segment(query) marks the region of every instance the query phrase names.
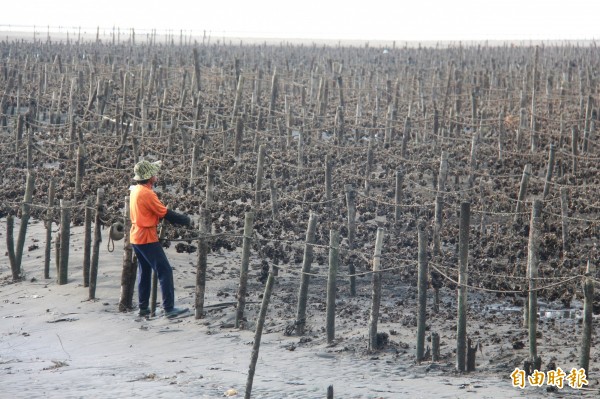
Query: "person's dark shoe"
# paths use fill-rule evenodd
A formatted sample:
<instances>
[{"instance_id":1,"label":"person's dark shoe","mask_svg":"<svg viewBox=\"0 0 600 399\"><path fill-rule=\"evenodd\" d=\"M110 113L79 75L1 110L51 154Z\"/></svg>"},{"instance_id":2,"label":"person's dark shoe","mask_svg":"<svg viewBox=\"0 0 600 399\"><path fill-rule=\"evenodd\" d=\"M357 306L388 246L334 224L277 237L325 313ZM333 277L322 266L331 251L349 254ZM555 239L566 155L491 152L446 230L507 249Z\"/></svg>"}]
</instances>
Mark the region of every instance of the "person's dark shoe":
<instances>
[{"instance_id":1,"label":"person's dark shoe","mask_svg":"<svg viewBox=\"0 0 600 399\"><path fill-rule=\"evenodd\" d=\"M183 314L189 311L189 309L187 308L178 308L174 307L173 309L167 310L164 311L164 317L169 318L174 318Z\"/></svg>"},{"instance_id":2,"label":"person's dark shoe","mask_svg":"<svg viewBox=\"0 0 600 399\"><path fill-rule=\"evenodd\" d=\"M140 308L138 314L138 316L143 317L149 317L151 312L150 309L146 308Z\"/></svg>"}]
</instances>

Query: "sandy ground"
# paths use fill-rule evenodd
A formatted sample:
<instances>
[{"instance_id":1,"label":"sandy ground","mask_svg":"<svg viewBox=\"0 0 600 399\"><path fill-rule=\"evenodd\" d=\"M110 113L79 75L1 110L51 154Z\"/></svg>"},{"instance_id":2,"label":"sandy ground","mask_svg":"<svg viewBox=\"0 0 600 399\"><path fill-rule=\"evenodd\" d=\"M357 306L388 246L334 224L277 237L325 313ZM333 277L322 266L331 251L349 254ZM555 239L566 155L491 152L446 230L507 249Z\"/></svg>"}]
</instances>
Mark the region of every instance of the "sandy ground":
<instances>
[{"instance_id":1,"label":"sandy ground","mask_svg":"<svg viewBox=\"0 0 600 399\"><path fill-rule=\"evenodd\" d=\"M248 304L246 315L249 321L244 329L233 329L234 307L209 311L204 319L195 320L193 316L171 321L159 317L151 320L139 319L135 313L118 313L122 257L122 241L111 254L106 248L107 230L103 231L96 301L87 301L88 289L82 286L82 228L72 227L68 285L56 285L54 263L50 280L43 280L43 226L41 222L31 222L23 257L24 281L12 284L6 248L5 219L1 219L0 226L0 398L114 398L137 397L170 398L218 398L235 389L238 398L244 396L258 304ZM527 344L526 331L520 327L521 313L493 310L489 299L474 297L470 303L468 332L476 340L481 339L484 348L478 355L476 372L462 375L454 373L455 323L455 293L449 290L442 291L442 313L428 322L432 330L440 332L443 362L414 364L416 326L415 287L400 287L384 292L379 330L389 332L390 344L378 353L366 353L366 342L370 295L370 278L359 279L359 296L348 298L345 282L340 282L335 345L327 346L323 320L325 315L324 298L310 297L308 333L304 337L286 336L282 333L294 316L298 278L288 271L282 271L277 280L263 335L252 394L253 398L325 398L328 385L334 385L335 398L485 398L598 397L598 367L593 365L589 390L564 389L556 393L548 393L545 387L513 388L508 374L527 357L527 349L514 350L511 343L520 340ZM581 328L576 318L543 320L540 326L541 336L539 353L545 361L552 357L564 371L577 366ZM206 305L234 301L239 276L240 252L210 253ZM178 254L172 245L166 252L175 270L177 304L193 308L196 254ZM256 280L261 261L252 256L248 302L259 302L264 287ZM325 283L315 279L313 290L321 290ZM597 353L592 348L592 364L597 364ZM33 243L40 248L27 250ZM503 305L503 301L496 300L494 305Z\"/></svg>"}]
</instances>

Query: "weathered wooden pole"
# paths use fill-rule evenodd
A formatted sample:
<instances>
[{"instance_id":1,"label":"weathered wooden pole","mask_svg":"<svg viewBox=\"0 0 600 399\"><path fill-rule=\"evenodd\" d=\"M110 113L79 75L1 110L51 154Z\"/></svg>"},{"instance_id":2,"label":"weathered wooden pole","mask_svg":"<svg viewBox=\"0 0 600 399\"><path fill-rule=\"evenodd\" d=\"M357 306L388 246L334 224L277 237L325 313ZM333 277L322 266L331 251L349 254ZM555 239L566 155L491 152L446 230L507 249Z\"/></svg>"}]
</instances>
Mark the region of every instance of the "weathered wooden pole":
<instances>
[{"instance_id":1,"label":"weathered wooden pole","mask_svg":"<svg viewBox=\"0 0 600 399\"><path fill-rule=\"evenodd\" d=\"M22 270L21 265L23 252L28 224L30 216L31 210L30 210L35 182L35 176L33 172L27 172L26 189L21 209L21 223L18 236L15 254L15 265L13 268L13 279L16 280L15 275L16 270L20 279Z\"/></svg>"},{"instance_id":2,"label":"weathered wooden pole","mask_svg":"<svg viewBox=\"0 0 600 399\"><path fill-rule=\"evenodd\" d=\"M473 187L475 178L475 173L477 169L477 157L478 137L479 137L478 133L474 133L472 137L471 147L470 160L470 171L468 183L468 187L471 188Z\"/></svg>"},{"instance_id":3,"label":"weathered wooden pole","mask_svg":"<svg viewBox=\"0 0 600 399\"><path fill-rule=\"evenodd\" d=\"M385 228L379 227L377 231L374 256L373 261L372 286L372 299L369 322L369 340L368 349L372 351L378 349L377 338L378 323L381 297L381 253Z\"/></svg>"},{"instance_id":4,"label":"weathered wooden pole","mask_svg":"<svg viewBox=\"0 0 600 399\"><path fill-rule=\"evenodd\" d=\"M426 319L427 301L428 270L427 253L427 233L423 222L418 223L418 308L417 331L417 339L416 358L417 362L424 360L425 346Z\"/></svg>"},{"instance_id":5,"label":"weathered wooden pole","mask_svg":"<svg viewBox=\"0 0 600 399\"><path fill-rule=\"evenodd\" d=\"M189 187L190 193L194 194L196 185L196 175L197 163L199 158L200 152L200 143L194 142L192 150L192 156L191 163L190 176Z\"/></svg>"},{"instance_id":6,"label":"weathered wooden pole","mask_svg":"<svg viewBox=\"0 0 600 399\"><path fill-rule=\"evenodd\" d=\"M14 250L14 216L10 213L6 218L6 225L7 223L6 232L6 238L7 250L12 273L13 281L18 281L21 275L20 268L17 268L16 260L16 256Z\"/></svg>"},{"instance_id":7,"label":"weathered wooden pole","mask_svg":"<svg viewBox=\"0 0 600 399\"><path fill-rule=\"evenodd\" d=\"M531 164L526 164L523 172L516 206L514 219L515 223L521 220L521 214L525 197L527 191L529 179L531 175L531 168L532 168Z\"/></svg>"},{"instance_id":8,"label":"weathered wooden pole","mask_svg":"<svg viewBox=\"0 0 600 399\"><path fill-rule=\"evenodd\" d=\"M61 239L60 250L60 260L58 278L58 284L61 285L67 284L68 280L68 268L70 236L70 209L71 205L70 201L60 200L60 212L61 216L60 225L60 235Z\"/></svg>"},{"instance_id":9,"label":"weathered wooden pole","mask_svg":"<svg viewBox=\"0 0 600 399\"><path fill-rule=\"evenodd\" d=\"M406 159L407 158L407 154L408 142L410 138L411 132L411 121L410 116L407 115L405 119L404 125L404 129L402 141L401 154L401 158Z\"/></svg>"},{"instance_id":10,"label":"weathered wooden pole","mask_svg":"<svg viewBox=\"0 0 600 399\"><path fill-rule=\"evenodd\" d=\"M327 208L332 210L333 206L331 202L332 198L332 167L331 158L328 153L325 157L325 198L327 202Z\"/></svg>"},{"instance_id":11,"label":"weathered wooden pole","mask_svg":"<svg viewBox=\"0 0 600 399\"><path fill-rule=\"evenodd\" d=\"M271 179L270 181L269 179L270 195L271 199L272 215L273 220L277 220L278 218L278 201L277 190L275 185L275 181Z\"/></svg>"},{"instance_id":12,"label":"weathered wooden pole","mask_svg":"<svg viewBox=\"0 0 600 399\"><path fill-rule=\"evenodd\" d=\"M347 217L348 239L349 250L353 251L355 247L356 223L356 213L355 192L352 184L347 184L345 187L347 206ZM350 277L350 296L356 296L356 280L354 263L350 261L348 265Z\"/></svg>"},{"instance_id":13,"label":"weathered wooden pole","mask_svg":"<svg viewBox=\"0 0 600 399\"><path fill-rule=\"evenodd\" d=\"M208 209L204 208L200 210L199 232L200 236L198 243L197 270L196 277L195 300L195 319L201 319L203 316L204 302L206 282L207 262L207 257L209 249L207 236L210 231L210 214Z\"/></svg>"},{"instance_id":14,"label":"weathered wooden pole","mask_svg":"<svg viewBox=\"0 0 600 399\"><path fill-rule=\"evenodd\" d=\"M206 174L207 179L206 192L206 197L205 206L206 210L211 208L214 201L214 173L213 169L211 165L207 165Z\"/></svg>"},{"instance_id":15,"label":"weathered wooden pole","mask_svg":"<svg viewBox=\"0 0 600 399\"><path fill-rule=\"evenodd\" d=\"M527 275L529 282L529 296L527 320L529 329L529 347L530 361L534 364L539 363L537 352L537 285L539 258L539 254L541 231L541 222L542 200L536 199L533 204L529 233Z\"/></svg>"},{"instance_id":16,"label":"weathered wooden pole","mask_svg":"<svg viewBox=\"0 0 600 399\"><path fill-rule=\"evenodd\" d=\"M441 153L439 170L438 179L438 184L437 188L439 192L443 193L446 189L446 185L449 167L448 156L448 151L442 151Z\"/></svg>"},{"instance_id":17,"label":"weathered wooden pole","mask_svg":"<svg viewBox=\"0 0 600 399\"><path fill-rule=\"evenodd\" d=\"M259 147L257 163L255 190L255 207L259 207L261 203L262 191L262 186L264 173L263 171L264 167L265 153L265 145L261 144Z\"/></svg>"},{"instance_id":18,"label":"weathered wooden pole","mask_svg":"<svg viewBox=\"0 0 600 399\"><path fill-rule=\"evenodd\" d=\"M132 262L133 258L133 251L130 240L130 197L126 195L124 205L124 237L123 264L121 278L121 285L120 298L118 308L121 313L133 308L133 296L134 286L131 285L131 282L136 280L131 276L136 274L137 265Z\"/></svg>"},{"instance_id":19,"label":"weathered wooden pole","mask_svg":"<svg viewBox=\"0 0 600 399\"><path fill-rule=\"evenodd\" d=\"M433 255L438 256L441 252L441 232L443 220L443 214L444 192L445 192L449 166L448 161L448 151L442 151L441 154L440 162L437 185L437 194L435 200L435 206L433 236Z\"/></svg>"},{"instance_id":20,"label":"weathered wooden pole","mask_svg":"<svg viewBox=\"0 0 600 399\"><path fill-rule=\"evenodd\" d=\"M531 152L534 153L537 151L538 141L536 115L536 103L537 81L538 55L539 48L537 45L534 52L534 61L532 73L532 86L531 109L530 129L531 133Z\"/></svg>"},{"instance_id":21,"label":"weathered wooden pole","mask_svg":"<svg viewBox=\"0 0 600 399\"><path fill-rule=\"evenodd\" d=\"M401 214L401 209L400 205L402 198L402 190L403 180L404 176L402 170L397 170L395 176L395 205L394 212L395 221L397 224L400 220Z\"/></svg>"},{"instance_id":22,"label":"weathered wooden pole","mask_svg":"<svg viewBox=\"0 0 600 399\"><path fill-rule=\"evenodd\" d=\"M579 367L584 369L586 371L586 375L589 379L590 373L589 365L590 359L590 350L592 343L593 321L594 282L593 279L595 276L595 266L588 260L585 280L583 285L584 297L583 322L582 344L579 362Z\"/></svg>"},{"instance_id":23,"label":"weathered wooden pole","mask_svg":"<svg viewBox=\"0 0 600 399\"><path fill-rule=\"evenodd\" d=\"M92 255L90 268L89 285L89 299L94 301L95 296L98 268L100 244L102 240L101 231L102 222L101 217L103 210L104 191L103 188L98 188L95 206L94 233Z\"/></svg>"},{"instance_id":24,"label":"weathered wooden pole","mask_svg":"<svg viewBox=\"0 0 600 399\"><path fill-rule=\"evenodd\" d=\"M561 215L562 235L562 239L563 257L565 257L569 250L569 240L568 217L568 187L561 187L560 191L561 207Z\"/></svg>"},{"instance_id":25,"label":"weathered wooden pole","mask_svg":"<svg viewBox=\"0 0 600 399\"><path fill-rule=\"evenodd\" d=\"M194 78L195 86L195 91L200 93L201 87L200 74L200 70L199 57L197 48L194 48L193 51L194 73L193 80Z\"/></svg>"},{"instance_id":26,"label":"weathered wooden pole","mask_svg":"<svg viewBox=\"0 0 600 399\"><path fill-rule=\"evenodd\" d=\"M80 196L82 192L82 187L81 189L82 182L85 172L85 157L86 157L84 144L80 142L77 152L76 176L75 181L75 195Z\"/></svg>"},{"instance_id":27,"label":"weathered wooden pole","mask_svg":"<svg viewBox=\"0 0 600 399\"><path fill-rule=\"evenodd\" d=\"M498 160L502 161L504 157L504 146L506 138L505 139L506 134L505 123L504 124L505 118L505 112L503 107L500 112L498 120L499 120L498 124L499 124L497 137L498 151Z\"/></svg>"},{"instance_id":28,"label":"weathered wooden pole","mask_svg":"<svg viewBox=\"0 0 600 399\"><path fill-rule=\"evenodd\" d=\"M370 192L370 178L371 172L373 168L373 157L374 159L373 150L373 146L372 141L369 141L367 152L367 161L365 171L364 190L366 195L368 196Z\"/></svg>"},{"instance_id":29,"label":"weathered wooden pole","mask_svg":"<svg viewBox=\"0 0 600 399\"><path fill-rule=\"evenodd\" d=\"M91 257L91 243L92 241L91 230L93 206L93 199L89 196L86 201L84 213L84 240L83 263L83 279L84 287L89 287L89 280Z\"/></svg>"},{"instance_id":30,"label":"weathered wooden pole","mask_svg":"<svg viewBox=\"0 0 600 399\"><path fill-rule=\"evenodd\" d=\"M335 308L336 286L336 281L339 258L339 231L331 229L330 232L329 255L329 269L327 285L326 314L326 326L327 342L332 343L335 338Z\"/></svg>"},{"instance_id":31,"label":"weathered wooden pole","mask_svg":"<svg viewBox=\"0 0 600 399\"><path fill-rule=\"evenodd\" d=\"M438 333L434 332L431 333L432 353L432 362L436 362L439 361L440 357L440 337Z\"/></svg>"},{"instance_id":32,"label":"weathered wooden pole","mask_svg":"<svg viewBox=\"0 0 600 399\"><path fill-rule=\"evenodd\" d=\"M23 115L19 114L17 118L16 134L15 141L15 159L17 163L19 162L20 154L21 141L22 141L24 125L25 123L25 119Z\"/></svg>"},{"instance_id":33,"label":"weathered wooden pole","mask_svg":"<svg viewBox=\"0 0 600 399\"><path fill-rule=\"evenodd\" d=\"M435 198L434 218L433 235L433 255L437 256L441 254L441 235L443 212L443 193L438 193Z\"/></svg>"},{"instance_id":34,"label":"weathered wooden pole","mask_svg":"<svg viewBox=\"0 0 600 399\"><path fill-rule=\"evenodd\" d=\"M458 306L457 329L457 334L456 367L459 372L464 372L466 368L467 336L467 292L468 278L467 274L468 270L469 228L470 229L470 202L461 203L459 230L459 265L458 288Z\"/></svg>"},{"instance_id":35,"label":"weathered wooden pole","mask_svg":"<svg viewBox=\"0 0 600 399\"><path fill-rule=\"evenodd\" d=\"M52 236L52 228L54 209L54 202L55 198L56 184L55 180L51 178L49 183L48 196L48 208L46 214L46 219L45 223L46 231L45 256L44 265L44 278L49 280L50 276L51 250Z\"/></svg>"},{"instance_id":36,"label":"weathered wooden pole","mask_svg":"<svg viewBox=\"0 0 600 399\"><path fill-rule=\"evenodd\" d=\"M384 132L384 148L388 148L393 140L393 134L394 130L393 125L395 119L394 115L393 104L389 104L386 119L386 126ZM402 152L404 158L405 152L405 141L403 137L403 142Z\"/></svg>"},{"instance_id":37,"label":"weathered wooden pole","mask_svg":"<svg viewBox=\"0 0 600 399\"><path fill-rule=\"evenodd\" d=\"M274 69L271 82L271 90L270 95L269 110L268 114L271 124L274 117L275 106L278 94L278 81L277 68L274 68Z\"/></svg>"},{"instance_id":38,"label":"weathered wooden pole","mask_svg":"<svg viewBox=\"0 0 600 399\"><path fill-rule=\"evenodd\" d=\"M585 111L585 118L583 138L582 152L587 154L589 145L590 127L590 121L592 114L592 95L588 95Z\"/></svg>"},{"instance_id":39,"label":"weathered wooden pole","mask_svg":"<svg viewBox=\"0 0 600 399\"><path fill-rule=\"evenodd\" d=\"M549 192L550 188L550 183L552 178L555 159L555 148L554 144L550 144L548 161L548 165L545 182L543 192L543 198L541 199L545 200Z\"/></svg>"},{"instance_id":40,"label":"weathered wooden pole","mask_svg":"<svg viewBox=\"0 0 600 399\"><path fill-rule=\"evenodd\" d=\"M571 130L572 135L572 148L571 146L572 152L572 176L576 176L578 168L578 134L577 129L574 125Z\"/></svg>"},{"instance_id":41,"label":"weathered wooden pole","mask_svg":"<svg viewBox=\"0 0 600 399\"><path fill-rule=\"evenodd\" d=\"M235 323L235 328L240 328L243 321L244 310L246 301L246 297L248 274L248 270L250 258L250 253L253 230L254 212L245 212L244 230L243 243L241 264L240 279L237 296L237 305Z\"/></svg>"},{"instance_id":42,"label":"weathered wooden pole","mask_svg":"<svg viewBox=\"0 0 600 399\"><path fill-rule=\"evenodd\" d=\"M244 76L240 75L237 82L237 87L236 94L233 106L231 120L231 124L233 124L236 118L242 101L242 97L244 82Z\"/></svg>"},{"instance_id":43,"label":"weathered wooden pole","mask_svg":"<svg viewBox=\"0 0 600 399\"><path fill-rule=\"evenodd\" d=\"M302 172L302 168L304 167L304 145L305 147L303 129L301 128L298 132L298 139L297 158L297 162L298 172L299 176Z\"/></svg>"},{"instance_id":44,"label":"weathered wooden pole","mask_svg":"<svg viewBox=\"0 0 600 399\"><path fill-rule=\"evenodd\" d=\"M252 388L259 352L260 344L268 307L274 284L278 268L272 264L267 280L262 300L259 316L257 320L249 370L246 384L245 399L250 399Z\"/></svg>"},{"instance_id":45,"label":"weathered wooden pole","mask_svg":"<svg viewBox=\"0 0 600 399\"><path fill-rule=\"evenodd\" d=\"M243 134L244 130L243 119L243 115L242 117L241 115L237 117L236 122L235 134L234 151L234 156L236 160L239 160L242 152Z\"/></svg>"},{"instance_id":46,"label":"weathered wooden pole","mask_svg":"<svg viewBox=\"0 0 600 399\"><path fill-rule=\"evenodd\" d=\"M472 339L468 337L467 342L467 356L466 371L469 372L475 371L476 367L476 356L478 345L472 346Z\"/></svg>"},{"instance_id":47,"label":"weathered wooden pole","mask_svg":"<svg viewBox=\"0 0 600 399\"><path fill-rule=\"evenodd\" d=\"M313 245L315 242L315 235L317 219L317 215L310 211L308 225L306 235L306 239L302 266L301 277L298 299L296 318L296 329L297 335L303 335L306 322L306 310L308 294L308 290L310 279L310 271L313 258Z\"/></svg>"}]
</instances>

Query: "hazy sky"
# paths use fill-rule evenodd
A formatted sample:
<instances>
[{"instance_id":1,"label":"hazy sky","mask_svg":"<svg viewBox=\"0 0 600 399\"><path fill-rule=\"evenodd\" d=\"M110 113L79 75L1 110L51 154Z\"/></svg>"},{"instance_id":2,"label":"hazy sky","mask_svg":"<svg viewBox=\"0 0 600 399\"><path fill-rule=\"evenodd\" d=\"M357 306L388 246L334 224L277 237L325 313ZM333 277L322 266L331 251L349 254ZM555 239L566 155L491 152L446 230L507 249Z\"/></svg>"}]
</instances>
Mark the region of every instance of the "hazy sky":
<instances>
[{"instance_id":1,"label":"hazy sky","mask_svg":"<svg viewBox=\"0 0 600 399\"><path fill-rule=\"evenodd\" d=\"M8 25L38 26L44 32L47 25L67 27L71 32L78 26L91 30L98 26L109 30L113 27L163 30L170 29L178 33L181 28L199 35L205 30L213 36L236 36L259 37L386 40L410 41L415 40L463 40L600 39L600 0L500 0L496 1L476 0L425 0L395 1L373 0L356 1L300 0L295 1L267 0L198 0L194 1L172 0L109 0L93 1L71 0L28 0L24 2L5 0L0 13L0 30L5 30Z\"/></svg>"}]
</instances>

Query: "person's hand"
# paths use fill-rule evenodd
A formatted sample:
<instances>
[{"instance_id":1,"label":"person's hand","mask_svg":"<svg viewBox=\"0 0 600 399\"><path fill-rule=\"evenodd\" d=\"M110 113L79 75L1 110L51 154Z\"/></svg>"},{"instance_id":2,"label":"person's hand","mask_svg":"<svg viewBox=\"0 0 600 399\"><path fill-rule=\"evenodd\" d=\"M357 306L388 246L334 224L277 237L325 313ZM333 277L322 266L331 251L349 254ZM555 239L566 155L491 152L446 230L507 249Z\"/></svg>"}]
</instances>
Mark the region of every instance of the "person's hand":
<instances>
[{"instance_id":1,"label":"person's hand","mask_svg":"<svg viewBox=\"0 0 600 399\"><path fill-rule=\"evenodd\" d=\"M176 212L169 209L168 209L166 214L164 218L171 223L174 224L182 225L187 226L191 225L191 220L189 216L185 214L179 213Z\"/></svg>"}]
</instances>

